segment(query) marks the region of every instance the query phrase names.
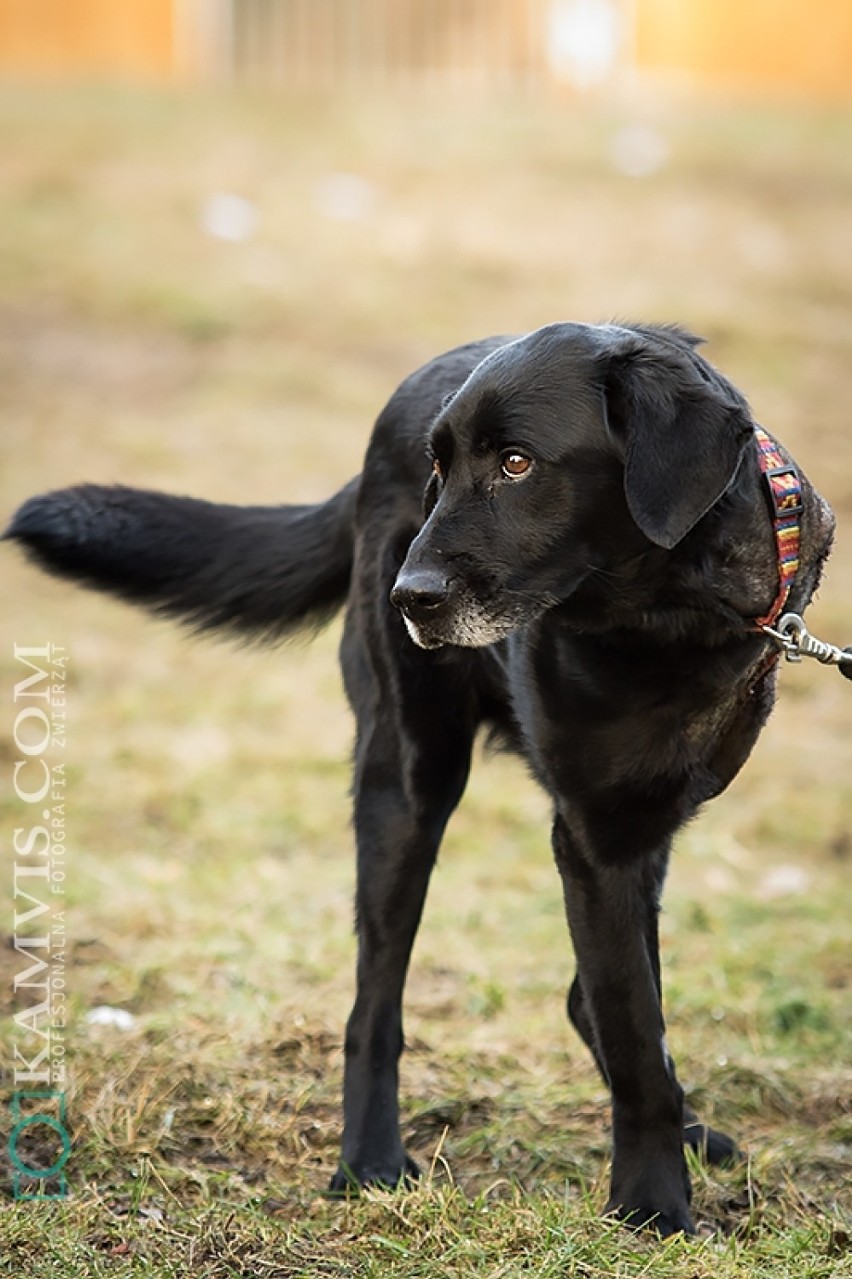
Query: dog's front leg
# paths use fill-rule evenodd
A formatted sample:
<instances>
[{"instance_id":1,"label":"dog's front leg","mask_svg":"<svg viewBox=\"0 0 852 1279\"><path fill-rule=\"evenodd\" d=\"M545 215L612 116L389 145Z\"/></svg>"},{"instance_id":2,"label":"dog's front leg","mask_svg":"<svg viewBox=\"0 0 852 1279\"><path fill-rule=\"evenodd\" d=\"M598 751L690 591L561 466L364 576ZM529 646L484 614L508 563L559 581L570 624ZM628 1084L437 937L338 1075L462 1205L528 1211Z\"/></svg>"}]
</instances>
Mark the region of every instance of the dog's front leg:
<instances>
[{"instance_id":1,"label":"dog's front leg","mask_svg":"<svg viewBox=\"0 0 852 1279\"><path fill-rule=\"evenodd\" d=\"M636 1226L651 1225L662 1234L694 1231L689 1209L690 1189L683 1151L683 1095L666 1049L660 992L657 926L659 863L664 854L651 854L636 863L604 864L596 855L585 824L558 816L554 825L553 847L564 890L567 916L578 963L578 978L594 1040L595 1053L612 1091L613 1157L611 1192L607 1210Z\"/></svg>"}]
</instances>

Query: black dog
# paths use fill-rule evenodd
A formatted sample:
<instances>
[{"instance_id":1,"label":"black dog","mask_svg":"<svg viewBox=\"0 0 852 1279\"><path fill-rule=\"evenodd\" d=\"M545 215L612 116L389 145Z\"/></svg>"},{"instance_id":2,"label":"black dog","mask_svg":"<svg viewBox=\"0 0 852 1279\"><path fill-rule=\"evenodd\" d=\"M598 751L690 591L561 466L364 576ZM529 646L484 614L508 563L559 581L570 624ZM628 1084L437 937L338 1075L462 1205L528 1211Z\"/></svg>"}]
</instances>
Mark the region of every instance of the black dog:
<instances>
[{"instance_id":1,"label":"black dog","mask_svg":"<svg viewBox=\"0 0 852 1279\"><path fill-rule=\"evenodd\" d=\"M204 628L224 627L276 638L347 607L342 659L346 689L358 721L354 788L358 859L358 991L346 1034L343 1148L334 1189L367 1183L395 1184L418 1173L400 1141L396 1067L403 1044L401 1001L409 957L443 830L465 787L475 732L486 724L524 756L554 802L553 844L578 966L567 1009L612 1092L614 1150L609 1210L636 1225L653 1223L661 1233L693 1230L683 1142L719 1163L737 1154L732 1140L701 1125L685 1103L664 1039L657 927L659 901L672 839L703 802L723 791L744 763L772 706L776 649L758 625L780 597L775 528L752 418L744 398L694 351L695 341L677 329L559 324L520 338L483 340L440 357L403 382L378 419L360 476L323 505L238 508L124 488L78 487L32 499L20 509L9 531L46 568ZM834 531L831 510L801 476L801 544L787 607L802 612L813 593Z\"/></svg>"}]
</instances>

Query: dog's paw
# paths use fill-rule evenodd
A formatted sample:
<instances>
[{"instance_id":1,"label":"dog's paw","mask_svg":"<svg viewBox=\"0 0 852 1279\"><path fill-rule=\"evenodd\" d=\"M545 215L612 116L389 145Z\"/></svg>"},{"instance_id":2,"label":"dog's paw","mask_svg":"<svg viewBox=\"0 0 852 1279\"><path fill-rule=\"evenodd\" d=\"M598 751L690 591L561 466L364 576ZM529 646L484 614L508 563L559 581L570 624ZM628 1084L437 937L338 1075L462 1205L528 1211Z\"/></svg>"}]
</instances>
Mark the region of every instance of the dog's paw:
<instances>
[{"instance_id":1,"label":"dog's paw","mask_svg":"<svg viewBox=\"0 0 852 1279\"><path fill-rule=\"evenodd\" d=\"M668 1204L664 1210L645 1204L639 1204L631 1206L611 1200L604 1211L606 1215L615 1217L631 1230L650 1230L663 1238L678 1233L695 1236L695 1227L687 1204Z\"/></svg>"},{"instance_id":2,"label":"dog's paw","mask_svg":"<svg viewBox=\"0 0 852 1279\"><path fill-rule=\"evenodd\" d=\"M622 1149L622 1162L614 1165L610 1197L604 1213L615 1217L633 1230L650 1230L663 1238L676 1233L696 1234L690 1211L691 1189L685 1161L681 1150L673 1145L666 1159L664 1149L646 1150L643 1160L625 1158Z\"/></svg>"},{"instance_id":3,"label":"dog's paw","mask_svg":"<svg viewBox=\"0 0 852 1279\"><path fill-rule=\"evenodd\" d=\"M352 1164L341 1162L330 1183L328 1193L333 1196L346 1196L357 1195L363 1187L373 1186L392 1190L411 1188L422 1177L418 1166L408 1155L404 1155L401 1165L383 1165L357 1161Z\"/></svg>"},{"instance_id":4,"label":"dog's paw","mask_svg":"<svg viewBox=\"0 0 852 1279\"><path fill-rule=\"evenodd\" d=\"M684 1143L704 1162L712 1166L730 1166L743 1162L745 1156L732 1138L697 1121L685 1122L683 1134Z\"/></svg>"}]
</instances>

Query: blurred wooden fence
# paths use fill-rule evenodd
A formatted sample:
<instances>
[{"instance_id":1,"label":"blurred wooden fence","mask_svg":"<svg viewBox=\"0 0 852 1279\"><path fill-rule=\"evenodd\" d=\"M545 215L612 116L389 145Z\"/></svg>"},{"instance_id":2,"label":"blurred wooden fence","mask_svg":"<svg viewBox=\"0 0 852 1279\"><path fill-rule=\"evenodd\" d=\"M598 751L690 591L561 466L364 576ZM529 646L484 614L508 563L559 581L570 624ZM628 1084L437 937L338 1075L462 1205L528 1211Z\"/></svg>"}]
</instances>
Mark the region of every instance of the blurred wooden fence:
<instances>
[{"instance_id":1,"label":"blurred wooden fence","mask_svg":"<svg viewBox=\"0 0 852 1279\"><path fill-rule=\"evenodd\" d=\"M616 21L625 0L0 0L0 73L45 76L75 75L235 81L259 85L324 87L342 84L430 83L530 84L572 73L576 50L564 33L580 15L580 45L590 45L593 63L616 55ZM580 47L580 61L590 55Z\"/></svg>"},{"instance_id":2,"label":"blurred wooden fence","mask_svg":"<svg viewBox=\"0 0 852 1279\"><path fill-rule=\"evenodd\" d=\"M547 29L552 0L359 0L241 0L232 8L231 72L239 78L281 84L361 82L476 82L492 84L527 82L549 73Z\"/></svg>"},{"instance_id":3,"label":"blurred wooden fence","mask_svg":"<svg viewBox=\"0 0 852 1279\"><path fill-rule=\"evenodd\" d=\"M583 89L631 74L744 88L792 90L818 96L852 97L852 0L594 0L0 0L0 74L239 82L275 87L335 87L343 85L428 84L440 87L567 86Z\"/></svg>"}]
</instances>

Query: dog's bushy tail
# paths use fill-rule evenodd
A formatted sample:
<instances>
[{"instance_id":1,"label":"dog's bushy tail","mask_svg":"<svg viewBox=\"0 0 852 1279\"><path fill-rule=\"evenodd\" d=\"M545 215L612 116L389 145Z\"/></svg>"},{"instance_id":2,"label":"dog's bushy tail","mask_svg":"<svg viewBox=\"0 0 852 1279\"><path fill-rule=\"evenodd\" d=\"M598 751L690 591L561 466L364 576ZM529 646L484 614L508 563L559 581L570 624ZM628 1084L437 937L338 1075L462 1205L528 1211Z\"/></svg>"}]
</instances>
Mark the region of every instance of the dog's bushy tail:
<instances>
[{"instance_id":1,"label":"dog's bushy tail","mask_svg":"<svg viewBox=\"0 0 852 1279\"><path fill-rule=\"evenodd\" d=\"M4 537L19 542L32 560L51 573L112 594L203 631L219 628L272 641L300 628L318 626L336 612L347 596L353 554L353 516L358 484L357 478L322 505L240 507L126 487L78 486L31 498L20 507Z\"/></svg>"}]
</instances>

